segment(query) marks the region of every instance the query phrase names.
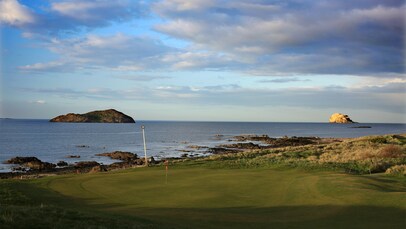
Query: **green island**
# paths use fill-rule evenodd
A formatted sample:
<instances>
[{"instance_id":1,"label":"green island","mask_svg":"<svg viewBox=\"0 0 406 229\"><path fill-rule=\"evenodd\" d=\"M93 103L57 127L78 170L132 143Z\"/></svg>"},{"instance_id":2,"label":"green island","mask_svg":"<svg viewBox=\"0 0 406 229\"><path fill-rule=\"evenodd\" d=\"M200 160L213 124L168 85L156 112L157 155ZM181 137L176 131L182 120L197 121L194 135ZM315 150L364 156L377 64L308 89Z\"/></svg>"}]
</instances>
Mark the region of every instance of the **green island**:
<instances>
[{"instance_id":1,"label":"green island","mask_svg":"<svg viewBox=\"0 0 406 229\"><path fill-rule=\"evenodd\" d=\"M396 135L374 136L343 140L338 142L330 141L298 146L286 146L270 149L247 150L243 152L220 154L199 158L171 159L167 171L164 162L154 165L106 172L47 176L37 179L0 179L0 228L404 228L406 224L406 134Z\"/></svg>"},{"instance_id":2,"label":"green island","mask_svg":"<svg viewBox=\"0 0 406 229\"><path fill-rule=\"evenodd\" d=\"M88 123L135 123L135 120L131 117L121 112L114 109L109 109L107 110L102 110L94 111L83 114L67 113L69 114L64 115L60 115L49 120L51 122L61 122Z\"/></svg>"}]
</instances>

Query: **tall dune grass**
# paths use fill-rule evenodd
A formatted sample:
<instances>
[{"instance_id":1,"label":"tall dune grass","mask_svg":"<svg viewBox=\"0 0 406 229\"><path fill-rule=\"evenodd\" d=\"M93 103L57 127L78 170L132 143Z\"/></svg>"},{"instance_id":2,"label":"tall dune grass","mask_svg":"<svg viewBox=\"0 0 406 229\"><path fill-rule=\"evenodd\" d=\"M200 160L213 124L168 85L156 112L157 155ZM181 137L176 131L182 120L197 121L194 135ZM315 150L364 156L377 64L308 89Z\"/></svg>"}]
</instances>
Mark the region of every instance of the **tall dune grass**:
<instances>
[{"instance_id":1,"label":"tall dune grass","mask_svg":"<svg viewBox=\"0 0 406 229\"><path fill-rule=\"evenodd\" d=\"M406 165L406 134L401 135L392 135L365 137L345 140L341 142L301 146L294 146L284 147L268 150L253 150L237 153L214 155L207 158L199 159L206 161L222 161L222 166L239 167L262 167L283 165L285 166L333 169L342 169L350 173L357 173L359 174L384 172L391 167ZM388 172L387 174L393 174Z\"/></svg>"}]
</instances>

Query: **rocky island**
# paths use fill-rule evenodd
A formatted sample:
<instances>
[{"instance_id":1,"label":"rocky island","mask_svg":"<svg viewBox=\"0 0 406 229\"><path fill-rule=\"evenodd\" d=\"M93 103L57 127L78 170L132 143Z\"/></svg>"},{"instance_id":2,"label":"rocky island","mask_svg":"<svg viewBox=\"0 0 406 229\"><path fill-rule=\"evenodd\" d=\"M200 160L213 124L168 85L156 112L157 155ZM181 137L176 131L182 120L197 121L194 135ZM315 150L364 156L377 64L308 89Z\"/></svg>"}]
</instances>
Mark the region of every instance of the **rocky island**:
<instances>
[{"instance_id":1,"label":"rocky island","mask_svg":"<svg viewBox=\"0 0 406 229\"><path fill-rule=\"evenodd\" d=\"M335 113L331 115L329 121L331 123L355 123L355 122L351 120L349 116L344 114L339 113Z\"/></svg>"},{"instance_id":2,"label":"rocky island","mask_svg":"<svg viewBox=\"0 0 406 229\"><path fill-rule=\"evenodd\" d=\"M94 111L83 114L79 114L69 113L65 115L61 115L54 118L49 121L51 122L64 122L87 123L135 123L134 119L131 117L123 113L113 109L107 109L109 110Z\"/></svg>"}]
</instances>

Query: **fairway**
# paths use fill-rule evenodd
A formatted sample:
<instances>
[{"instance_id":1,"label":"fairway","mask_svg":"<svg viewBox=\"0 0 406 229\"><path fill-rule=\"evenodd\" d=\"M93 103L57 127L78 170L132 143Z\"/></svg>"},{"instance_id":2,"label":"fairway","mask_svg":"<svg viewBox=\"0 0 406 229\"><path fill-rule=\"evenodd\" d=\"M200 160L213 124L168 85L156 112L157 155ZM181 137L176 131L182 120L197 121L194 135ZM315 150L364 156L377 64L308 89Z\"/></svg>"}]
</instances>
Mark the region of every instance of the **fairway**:
<instances>
[{"instance_id":1,"label":"fairway","mask_svg":"<svg viewBox=\"0 0 406 229\"><path fill-rule=\"evenodd\" d=\"M306 172L294 169L219 169L190 166L170 168L167 184L165 180L165 171L163 167L143 168L133 169L106 174L78 175L66 177L57 177L47 180L47 187L67 197L77 200L85 206L107 214L111 213L150 220L161 227L210 228L248 228L266 228L270 226L276 226L280 228L311 228L318 227L341 228L400 228L405 226L406 202L405 195L406 187L403 179L390 178L379 175L355 176L330 172Z\"/></svg>"}]
</instances>

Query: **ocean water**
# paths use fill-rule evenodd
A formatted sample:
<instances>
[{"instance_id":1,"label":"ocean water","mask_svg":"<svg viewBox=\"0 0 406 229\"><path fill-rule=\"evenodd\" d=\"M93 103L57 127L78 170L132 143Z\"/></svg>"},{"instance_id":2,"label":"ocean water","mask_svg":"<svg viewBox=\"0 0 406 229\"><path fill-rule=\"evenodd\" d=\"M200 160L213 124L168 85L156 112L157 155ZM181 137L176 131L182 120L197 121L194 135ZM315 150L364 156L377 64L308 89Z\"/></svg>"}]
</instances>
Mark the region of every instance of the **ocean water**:
<instances>
[{"instance_id":1,"label":"ocean water","mask_svg":"<svg viewBox=\"0 0 406 229\"><path fill-rule=\"evenodd\" d=\"M34 156L43 161L55 163L62 160L71 163L88 160L94 160L106 164L115 162L106 157L95 156L95 154L119 150L136 153L140 156L144 155L141 125L145 125L145 131L148 156L153 156L158 159L169 157L179 156L187 151L189 155L205 155L207 149L193 150L189 146L194 145L212 147L226 142L234 136L246 134L266 134L271 137L296 136L341 137L355 137L371 135L406 133L406 124L378 124L374 123L352 124L306 123L288 123L230 122L186 122L164 121L139 121L134 124L73 123L53 123L43 120L0 119L0 172L9 171L12 166L2 163L15 156ZM373 128L350 128L355 126L370 126ZM81 158L67 158L68 155L79 155Z\"/></svg>"}]
</instances>

